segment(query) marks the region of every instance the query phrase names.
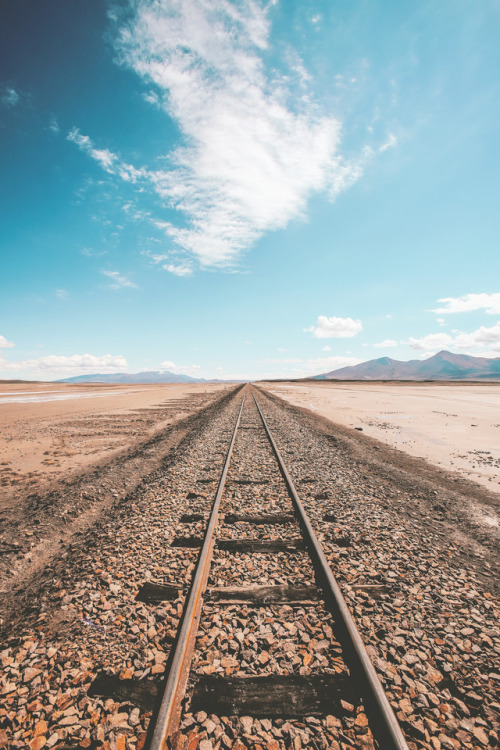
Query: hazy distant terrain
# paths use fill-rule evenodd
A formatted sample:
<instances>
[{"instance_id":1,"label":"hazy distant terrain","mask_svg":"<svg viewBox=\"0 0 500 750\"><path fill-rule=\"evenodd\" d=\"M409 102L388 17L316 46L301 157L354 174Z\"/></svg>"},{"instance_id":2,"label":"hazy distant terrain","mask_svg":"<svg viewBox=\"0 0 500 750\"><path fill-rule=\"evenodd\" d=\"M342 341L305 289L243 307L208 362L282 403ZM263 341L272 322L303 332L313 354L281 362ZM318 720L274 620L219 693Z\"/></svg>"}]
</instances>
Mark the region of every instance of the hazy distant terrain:
<instances>
[{"instance_id":1,"label":"hazy distant terrain","mask_svg":"<svg viewBox=\"0 0 500 750\"><path fill-rule=\"evenodd\" d=\"M383 357L318 375L314 379L343 380L500 380L500 357L494 358L475 357L462 354L456 354L446 351L441 351L435 355L423 360L398 361L387 357Z\"/></svg>"},{"instance_id":2,"label":"hazy distant terrain","mask_svg":"<svg viewBox=\"0 0 500 750\"><path fill-rule=\"evenodd\" d=\"M56 382L73 383L98 383L121 384L149 384L172 383L218 383L231 382L215 379L192 378L194 377L181 374L177 374L167 371L143 371L145 372L133 373L94 374L75 376L56 381Z\"/></svg>"}]
</instances>

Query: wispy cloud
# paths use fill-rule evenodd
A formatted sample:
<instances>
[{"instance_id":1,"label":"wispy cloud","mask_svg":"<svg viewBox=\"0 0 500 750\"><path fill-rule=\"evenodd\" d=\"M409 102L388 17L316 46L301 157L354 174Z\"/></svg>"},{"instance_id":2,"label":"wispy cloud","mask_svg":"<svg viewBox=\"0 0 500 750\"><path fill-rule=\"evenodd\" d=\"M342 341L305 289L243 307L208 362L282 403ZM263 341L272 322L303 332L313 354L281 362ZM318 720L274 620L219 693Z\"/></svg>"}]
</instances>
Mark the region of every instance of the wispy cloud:
<instances>
[{"instance_id":1,"label":"wispy cloud","mask_svg":"<svg viewBox=\"0 0 500 750\"><path fill-rule=\"evenodd\" d=\"M303 330L312 333L315 338L348 338L356 335L363 330L361 321L350 318L319 316L316 324Z\"/></svg>"},{"instance_id":2,"label":"wispy cloud","mask_svg":"<svg viewBox=\"0 0 500 750\"><path fill-rule=\"evenodd\" d=\"M11 348L15 346L16 345L12 342L8 341L3 335L0 335L0 349L3 348Z\"/></svg>"},{"instance_id":3,"label":"wispy cloud","mask_svg":"<svg viewBox=\"0 0 500 750\"><path fill-rule=\"evenodd\" d=\"M386 141L379 147L379 152L383 152L393 147L397 144L397 138L394 134L390 133Z\"/></svg>"},{"instance_id":4,"label":"wispy cloud","mask_svg":"<svg viewBox=\"0 0 500 750\"><path fill-rule=\"evenodd\" d=\"M118 271L102 270L101 273L113 281L110 285L111 289L130 288L138 288L136 284L130 280L125 276Z\"/></svg>"},{"instance_id":5,"label":"wispy cloud","mask_svg":"<svg viewBox=\"0 0 500 750\"><path fill-rule=\"evenodd\" d=\"M162 265L164 270L165 270L172 274L180 277L184 277L192 275L193 271L192 267L186 263L178 264L172 263Z\"/></svg>"},{"instance_id":6,"label":"wispy cloud","mask_svg":"<svg viewBox=\"0 0 500 750\"><path fill-rule=\"evenodd\" d=\"M5 106L9 108L15 107L20 101L20 96L18 92L12 87L7 86L2 88L2 92L0 95L0 102Z\"/></svg>"},{"instance_id":7,"label":"wispy cloud","mask_svg":"<svg viewBox=\"0 0 500 750\"><path fill-rule=\"evenodd\" d=\"M49 130L57 136L60 132L60 126L56 117L53 116L50 121L49 125L48 126L48 130Z\"/></svg>"},{"instance_id":8,"label":"wispy cloud","mask_svg":"<svg viewBox=\"0 0 500 750\"><path fill-rule=\"evenodd\" d=\"M319 374L332 371L343 367L352 366L358 364L361 360L355 357L341 356L332 356L306 360L303 371L308 374Z\"/></svg>"},{"instance_id":9,"label":"wispy cloud","mask_svg":"<svg viewBox=\"0 0 500 750\"><path fill-rule=\"evenodd\" d=\"M188 375L194 377L198 376L201 369L200 365L177 365L171 361L165 361L160 364L160 371L167 371L171 372L175 374L181 374Z\"/></svg>"},{"instance_id":10,"label":"wispy cloud","mask_svg":"<svg viewBox=\"0 0 500 750\"><path fill-rule=\"evenodd\" d=\"M107 254L107 250L102 250L98 251L92 248L84 247L80 249L80 251L82 255L89 258L94 257L102 257L102 256Z\"/></svg>"},{"instance_id":11,"label":"wispy cloud","mask_svg":"<svg viewBox=\"0 0 500 750\"><path fill-rule=\"evenodd\" d=\"M67 134L67 139L77 145L80 149L94 160L108 173L119 176L122 180L133 183L145 175L145 170L136 168L120 159L119 156L107 149L102 149L96 148L90 137L86 135L81 134L78 128L74 128Z\"/></svg>"},{"instance_id":12,"label":"wispy cloud","mask_svg":"<svg viewBox=\"0 0 500 750\"><path fill-rule=\"evenodd\" d=\"M443 305L431 311L440 314L448 314L468 312L482 310L489 314L500 314L500 293L494 293L490 294L486 293L469 293L456 298L450 297L437 300Z\"/></svg>"},{"instance_id":13,"label":"wispy cloud","mask_svg":"<svg viewBox=\"0 0 500 750\"><path fill-rule=\"evenodd\" d=\"M266 72L264 61L269 42L268 5L251 0L244 0L238 5L219 0L209 3L199 0L157 0L136 0L131 21L124 23L118 15L115 45L123 63L133 69L149 86L148 101L163 108L176 122L184 138L184 144L167 154L170 168L135 172L146 180L167 206L174 208L184 216L178 226L166 223L163 229L176 248L196 257L202 266L227 266L264 233L286 226L293 218L304 216L309 196L318 192L328 192L332 198L360 177L361 165L344 160L339 152L341 123L334 117L320 113L318 105L301 90L308 74L296 59L293 66L302 70L300 95L296 95L284 78ZM106 150L98 149L75 129L69 137L108 171L118 171L118 157Z\"/></svg>"},{"instance_id":14,"label":"wispy cloud","mask_svg":"<svg viewBox=\"0 0 500 750\"><path fill-rule=\"evenodd\" d=\"M299 358L277 359L271 359L265 360L266 363L281 364L282 368L274 370L272 373L268 373L263 377L305 377L317 375L344 367L358 364L361 360L355 357L336 355L323 357L303 359Z\"/></svg>"},{"instance_id":15,"label":"wispy cloud","mask_svg":"<svg viewBox=\"0 0 500 750\"><path fill-rule=\"evenodd\" d=\"M99 356L88 354L75 354L70 356L56 355L47 355L43 357L16 361L0 360L0 371L16 372L27 371L31 377L41 377L42 379L60 377L68 375L110 373L121 371L126 371L128 366L124 356L107 354Z\"/></svg>"},{"instance_id":16,"label":"wispy cloud","mask_svg":"<svg viewBox=\"0 0 500 750\"><path fill-rule=\"evenodd\" d=\"M65 300L69 298L69 294L67 290L63 289L55 289L54 292L55 296L59 298L61 300Z\"/></svg>"},{"instance_id":17,"label":"wispy cloud","mask_svg":"<svg viewBox=\"0 0 500 750\"><path fill-rule=\"evenodd\" d=\"M398 342L394 340L388 339L384 340L384 341L373 344L372 346L378 348L390 348L398 346Z\"/></svg>"}]
</instances>

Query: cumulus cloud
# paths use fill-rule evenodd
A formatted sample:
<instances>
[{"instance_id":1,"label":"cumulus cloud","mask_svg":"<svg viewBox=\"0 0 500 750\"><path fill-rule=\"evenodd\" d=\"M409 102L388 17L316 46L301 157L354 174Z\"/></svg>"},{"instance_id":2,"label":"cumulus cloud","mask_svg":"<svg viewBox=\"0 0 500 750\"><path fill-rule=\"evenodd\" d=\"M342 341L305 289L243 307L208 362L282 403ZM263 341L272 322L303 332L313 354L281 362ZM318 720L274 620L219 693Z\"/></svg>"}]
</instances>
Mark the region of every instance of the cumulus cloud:
<instances>
[{"instance_id":1,"label":"cumulus cloud","mask_svg":"<svg viewBox=\"0 0 500 750\"><path fill-rule=\"evenodd\" d=\"M389 339L385 339L387 340L373 344L373 347L380 348L391 348L397 346L398 342L394 340Z\"/></svg>"},{"instance_id":2,"label":"cumulus cloud","mask_svg":"<svg viewBox=\"0 0 500 750\"><path fill-rule=\"evenodd\" d=\"M180 374L189 375L193 377L198 376L201 369L200 365L177 365L171 361L165 361L160 364L160 371L168 371L175 374Z\"/></svg>"},{"instance_id":3,"label":"cumulus cloud","mask_svg":"<svg viewBox=\"0 0 500 750\"><path fill-rule=\"evenodd\" d=\"M267 3L245 0L238 4L220 0L208 3L203 0L135 0L129 20L116 13L115 46L122 63L136 72L148 86L147 101L164 109L177 125L184 139L183 145L167 154L169 168L139 172L168 207L178 210L184 218L178 227L167 223L164 230L177 248L197 258L202 266L224 266L230 264L262 234L285 226L295 217L304 215L308 198L316 192L328 192L332 198L359 178L363 167L343 159L339 152L341 124L336 118L320 113L316 102L302 90L294 97L291 79L266 72L264 60L268 50L270 27ZM99 150L77 131L72 131L71 139L108 171L117 170L117 160L111 152ZM308 75L302 75L300 85L304 86ZM303 68L295 59L294 68Z\"/></svg>"},{"instance_id":4,"label":"cumulus cloud","mask_svg":"<svg viewBox=\"0 0 500 750\"><path fill-rule=\"evenodd\" d=\"M468 312L482 310L489 314L500 314L500 293L477 293L479 294L469 293L456 298L450 297L437 300L443 305L431 311L439 314L448 314Z\"/></svg>"},{"instance_id":5,"label":"cumulus cloud","mask_svg":"<svg viewBox=\"0 0 500 750\"><path fill-rule=\"evenodd\" d=\"M456 331L453 335L445 333L430 334L421 338L415 338L411 337L408 342L409 346L413 349L428 352L435 352L444 349L449 349L463 351L470 354L480 356L497 356L500 352L500 320L495 325L488 327L483 326L470 333L460 331Z\"/></svg>"},{"instance_id":6,"label":"cumulus cloud","mask_svg":"<svg viewBox=\"0 0 500 750\"><path fill-rule=\"evenodd\" d=\"M138 288L136 284L131 281L125 276L119 272L115 271L104 270L100 272L112 280L112 282L109 286L113 289L117 289L129 287L130 288Z\"/></svg>"},{"instance_id":7,"label":"cumulus cloud","mask_svg":"<svg viewBox=\"0 0 500 750\"><path fill-rule=\"evenodd\" d=\"M107 354L99 356L88 354L75 354L70 356L56 355L47 355L43 357L16 361L0 361L0 371L7 371L11 372L26 371L33 377L39 377L43 379L84 374L112 373L127 370L127 362L124 356Z\"/></svg>"},{"instance_id":8,"label":"cumulus cloud","mask_svg":"<svg viewBox=\"0 0 500 750\"><path fill-rule=\"evenodd\" d=\"M3 348L10 348L15 346L16 345L12 342L8 341L3 335L0 335L0 349Z\"/></svg>"},{"instance_id":9,"label":"cumulus cloud","mask_svg":"<svg viewBox=\"0 0 500 750\"><path fill-rule=\"evenodd\" d=\"M361 321L350 318L319 316L316 325L304 329L304 331L312 333L315 338L349 338L354 336L363 330Z\"/></svg>"}]
</instances>

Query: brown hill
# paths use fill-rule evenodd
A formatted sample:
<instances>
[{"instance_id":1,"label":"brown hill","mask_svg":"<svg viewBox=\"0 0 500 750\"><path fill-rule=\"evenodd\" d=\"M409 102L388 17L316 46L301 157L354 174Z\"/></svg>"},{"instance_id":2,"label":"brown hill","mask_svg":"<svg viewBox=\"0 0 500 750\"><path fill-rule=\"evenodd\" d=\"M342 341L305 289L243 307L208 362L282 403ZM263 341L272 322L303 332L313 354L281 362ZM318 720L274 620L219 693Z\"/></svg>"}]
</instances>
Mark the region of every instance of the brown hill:
<instances>
[{"instance_id":1,"label":"brown hill","mask_svg":"<svg viewBox=\"0 0 500 750\"><path fill-rule=\"evenodd\" d=\"M358 380L500 380L500 357L496 358L474 357L469 355L457 354L445 351L441 351L427 359L421 360L400 361L385 357L372 360L353 366L342 368L315 376L315 379Z\"/></svg>"}]
</instances>

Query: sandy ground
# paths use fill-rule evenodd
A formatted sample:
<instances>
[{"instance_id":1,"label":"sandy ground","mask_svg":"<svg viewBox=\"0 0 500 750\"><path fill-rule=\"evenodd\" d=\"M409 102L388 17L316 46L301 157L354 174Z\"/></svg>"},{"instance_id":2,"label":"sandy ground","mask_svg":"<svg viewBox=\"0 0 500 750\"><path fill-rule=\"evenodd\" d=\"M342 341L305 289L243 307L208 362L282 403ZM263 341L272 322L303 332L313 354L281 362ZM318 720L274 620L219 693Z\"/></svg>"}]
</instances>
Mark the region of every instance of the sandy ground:
<instances>
[{"instance_id":1,"label":"sandy ground","mask_svg":"<svg viewBox=\"0 0 500 750\"><path fill-rule=\"evenodd\" d=\"M39 490L44 485L74 472L85 470L95 463L112 457L137 440L144 440L182 417L194 412L206 398L222 392L227 386L222 384L96 385L74 385L55 383L14 383L2 382L0 386L0 497L4 502L11 497L13 490Z\"/></svg>"},{"instance_id":2,"label":"sandy ground","mask_svg":"<svg viewBox=\"0 0 500 750\"><path fill-rule=\"evenodd\" d=\"M266 389L294 405L309 409L336 423L349 427L361 429L366 434L413 456L421 457L446 470L455 471L495 492L500 491L500 384L422 384L321 382L315 383L280 383L263 383Z\"/></svg>"}]
</instances>

